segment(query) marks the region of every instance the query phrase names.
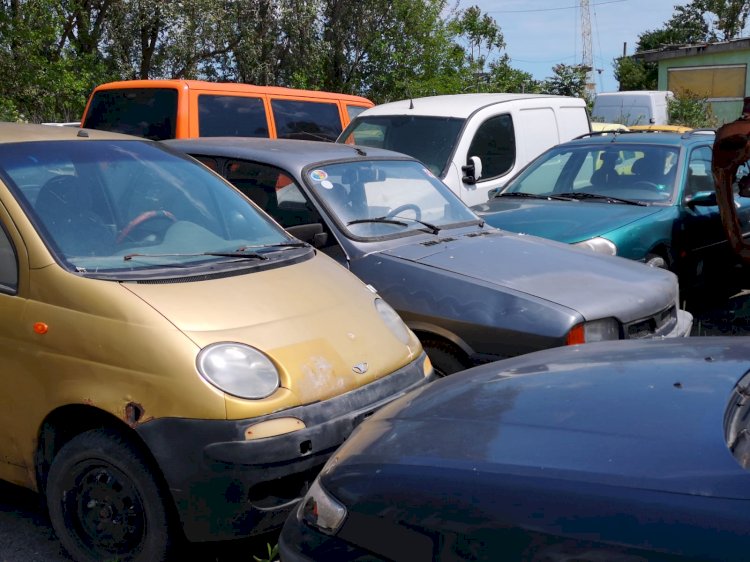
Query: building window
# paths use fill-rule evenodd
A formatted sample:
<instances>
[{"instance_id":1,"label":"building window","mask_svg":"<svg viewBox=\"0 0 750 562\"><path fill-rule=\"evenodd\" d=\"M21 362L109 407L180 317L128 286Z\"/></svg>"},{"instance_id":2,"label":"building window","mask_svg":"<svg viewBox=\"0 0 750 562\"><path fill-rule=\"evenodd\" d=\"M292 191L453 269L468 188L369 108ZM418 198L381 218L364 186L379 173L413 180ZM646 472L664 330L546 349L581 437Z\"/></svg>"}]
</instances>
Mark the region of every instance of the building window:
<instances>
[{"instance_id":1,"label":"building window","mask_svg":"<svg viewBox=\"0 0 750 562\"><path fill-rule=\"evenodd\" d=\"M711 99L724 99L729 98L742 99L745 94L747 64L731 65L696 67L674 68L668 68L668 89L678 95L680 92L687 91Z\"/></svg>"}]
</instances>

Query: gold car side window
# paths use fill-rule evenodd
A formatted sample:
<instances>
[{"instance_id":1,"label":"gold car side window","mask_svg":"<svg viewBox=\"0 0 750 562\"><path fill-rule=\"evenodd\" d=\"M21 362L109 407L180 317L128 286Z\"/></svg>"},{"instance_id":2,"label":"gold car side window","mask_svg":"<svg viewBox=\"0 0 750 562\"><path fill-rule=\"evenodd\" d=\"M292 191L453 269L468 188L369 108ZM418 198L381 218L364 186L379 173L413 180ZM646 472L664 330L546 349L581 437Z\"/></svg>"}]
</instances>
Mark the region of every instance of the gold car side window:
<instances>
[{"instance_id":1,"label":"gold car side window","mask_svg":"<svg viewBox=\"0 0 750 562\"><path fill-rule=\"evenodd\" d=\"M17 292L18 284L18 266L14 246L0 223L0 292L14 294Z\"/></svg>"}]
</instances>

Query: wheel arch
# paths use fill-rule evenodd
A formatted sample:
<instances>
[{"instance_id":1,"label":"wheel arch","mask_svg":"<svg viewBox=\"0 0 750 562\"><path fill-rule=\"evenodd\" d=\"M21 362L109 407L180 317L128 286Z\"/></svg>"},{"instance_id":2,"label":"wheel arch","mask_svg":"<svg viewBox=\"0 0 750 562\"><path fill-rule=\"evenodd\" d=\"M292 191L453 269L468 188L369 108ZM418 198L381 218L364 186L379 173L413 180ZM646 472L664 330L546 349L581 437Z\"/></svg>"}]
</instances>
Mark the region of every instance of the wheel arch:
<instances>
[{"instance_id":1,"label":"wheel arch","mask_svg":"<svg viewBox=\"0 0 750 562\"><path fill-rule=\"evenodd\" d=\"M83 404L72 404L59 407L49 413L41 423L38 431L34 462L37 489L42 495L46 492L47 478L52 462L63 446L76 436L87 431L98 429L111 429L121 435L137 447L141 453L145 455L148 461L156 472L155 476L166 486L164 479L158 464L146 444L130 424L110 413L94 406Z\"/></svg>"}]
</instances>

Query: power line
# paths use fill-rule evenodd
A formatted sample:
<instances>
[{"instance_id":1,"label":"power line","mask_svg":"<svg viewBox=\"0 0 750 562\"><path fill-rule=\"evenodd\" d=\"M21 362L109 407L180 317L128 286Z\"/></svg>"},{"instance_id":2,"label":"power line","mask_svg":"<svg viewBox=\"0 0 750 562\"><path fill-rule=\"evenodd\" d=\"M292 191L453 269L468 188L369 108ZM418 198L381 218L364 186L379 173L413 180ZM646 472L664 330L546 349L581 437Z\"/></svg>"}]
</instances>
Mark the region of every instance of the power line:
<instances>
[{"instance_id":1,"label":"power line","mask_svg":"<svg viewBox=\"0 0 750 562\"><path fill-rule=\"evenodd\" d=\"M574 5L574 6L559 7L553 8L539 8L535 9L513 10L488 10L484 13L526 13L539 12L556 11L573 9L577 9L579 7ZM604 0L606 1L598 2L591 5L594 6L599 6L607 4L618 3L628 1L626 0Z\"/></svg>"}]
</instances>

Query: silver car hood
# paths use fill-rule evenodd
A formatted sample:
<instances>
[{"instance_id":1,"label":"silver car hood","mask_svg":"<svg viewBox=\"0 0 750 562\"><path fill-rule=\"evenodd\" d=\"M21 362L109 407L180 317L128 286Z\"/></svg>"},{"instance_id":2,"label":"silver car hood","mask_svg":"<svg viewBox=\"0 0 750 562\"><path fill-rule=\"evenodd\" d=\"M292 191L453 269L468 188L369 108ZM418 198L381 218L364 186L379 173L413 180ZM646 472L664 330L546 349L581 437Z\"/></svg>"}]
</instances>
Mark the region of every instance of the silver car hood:
<instances>
[{"instance_id":1,"label":"silver car hood","mask_svg":"<svg viewBox=\"0 0 750 562\"><path fill-rule=\"evenodd\" d=\"M645 317L670 306L678 301L678 284L675 274L627 259L600 255L590 251L532 236L511 233L486 227L482 230L453 236L441 233L433 238L386 250L384 254L474 279L478 283L491 284L538 297L579 312L587 321L613 315L624 324Z\"/></svg>"}]
</instances>

